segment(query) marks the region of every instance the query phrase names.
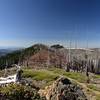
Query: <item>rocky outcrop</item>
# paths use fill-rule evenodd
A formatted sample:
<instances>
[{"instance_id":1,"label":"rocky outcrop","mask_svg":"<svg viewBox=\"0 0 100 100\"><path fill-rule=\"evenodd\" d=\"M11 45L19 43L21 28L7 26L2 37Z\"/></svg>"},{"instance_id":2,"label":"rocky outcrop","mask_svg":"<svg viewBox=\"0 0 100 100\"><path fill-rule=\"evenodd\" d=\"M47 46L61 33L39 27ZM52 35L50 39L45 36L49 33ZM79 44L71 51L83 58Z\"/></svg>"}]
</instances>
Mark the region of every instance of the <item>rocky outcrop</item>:
<instances>
[{"instance_id":1,"label":"rocky outcrop","mask_svg":"<svg viewBox=\"0 0 100 100\"><path fill-rule=\"evenodd\" d=\"M58 79L51 85L50 86L46 86L44 90L39 90L39 93L42 97L45 96L47 100L87 100L85 95L81 89L81 88L77 86L70 82L71 81L66 78L62 77Z\"/></svg>"}]
</instances>

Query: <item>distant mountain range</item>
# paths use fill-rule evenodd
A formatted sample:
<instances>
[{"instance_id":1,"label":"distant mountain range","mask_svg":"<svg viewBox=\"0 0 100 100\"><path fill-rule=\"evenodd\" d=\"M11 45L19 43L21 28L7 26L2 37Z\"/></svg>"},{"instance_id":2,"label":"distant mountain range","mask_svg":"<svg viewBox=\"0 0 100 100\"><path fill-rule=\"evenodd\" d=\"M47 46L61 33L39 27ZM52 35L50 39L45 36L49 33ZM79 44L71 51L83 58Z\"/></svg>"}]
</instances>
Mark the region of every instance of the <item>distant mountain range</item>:
<instances>
[{"instance_id":1,"label":"distant mountain range","mask_svg":"<svg viewBox=\"0 0 100 100\"><path fill-rule=\"evenodd\" d=\"M19 50L19 48L3 48L5 49L1 48L0 49L0 56L4 56L9 53L12 53L14 51Z\"/></svg>"},{"instance_id":2,"label":"distant mountain range","mask_svg":"<svg viewBox=\"0 0 100 100\"><path fill-rule=\"evenodd\" d=\"M0 56L3 56L13 51L5 49L0 49Z\"/></svg>"}]
</instances>

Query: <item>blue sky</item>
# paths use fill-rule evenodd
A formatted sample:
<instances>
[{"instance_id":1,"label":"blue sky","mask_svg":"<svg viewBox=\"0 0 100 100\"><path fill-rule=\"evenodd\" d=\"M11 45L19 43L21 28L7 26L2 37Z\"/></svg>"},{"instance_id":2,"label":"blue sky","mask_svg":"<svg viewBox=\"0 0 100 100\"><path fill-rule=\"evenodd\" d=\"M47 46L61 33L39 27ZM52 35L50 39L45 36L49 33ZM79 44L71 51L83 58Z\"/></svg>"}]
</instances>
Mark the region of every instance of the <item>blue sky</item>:
<instances>
[{"instance_id":1,"label":"blue sky","mask_svg":"<svg viewBox=\"0 0 100 100\"><path fill-rule=\"evenodd\" d=\"M34 44L35 43L51 43L56 43L56 41L65 45L68 45L68 41L71 40L74 42L77 41L79 47L85 47L87 40L90 47L100 47L100 0L0 0L0 46L8 47L12 46L17 47L26 47Z\"/></svg>"}]
</instances>

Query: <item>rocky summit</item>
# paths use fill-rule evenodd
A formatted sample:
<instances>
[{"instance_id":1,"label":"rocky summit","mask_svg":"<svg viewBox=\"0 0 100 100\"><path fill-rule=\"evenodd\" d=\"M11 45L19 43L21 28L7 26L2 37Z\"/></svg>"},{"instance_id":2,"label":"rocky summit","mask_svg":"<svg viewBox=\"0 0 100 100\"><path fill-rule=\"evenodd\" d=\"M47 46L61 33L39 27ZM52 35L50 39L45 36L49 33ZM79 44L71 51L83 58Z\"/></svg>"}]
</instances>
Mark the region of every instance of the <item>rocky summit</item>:
<instances>
[{"instance_id":1,"label":"rocky summit","mask_svg":"<svg viewBox=\"0 0 100 100\"><path fill-rule=\"evenodd\" d=\"M87 100L87 99L81 88L71 82L71 81L64 77L61 77L55 81L52 85L48 86L46 86L44 90L40 89L42 90L39 90L39 94L42 96L45 96L47 100Z\"/></svg>"}]
</instances>

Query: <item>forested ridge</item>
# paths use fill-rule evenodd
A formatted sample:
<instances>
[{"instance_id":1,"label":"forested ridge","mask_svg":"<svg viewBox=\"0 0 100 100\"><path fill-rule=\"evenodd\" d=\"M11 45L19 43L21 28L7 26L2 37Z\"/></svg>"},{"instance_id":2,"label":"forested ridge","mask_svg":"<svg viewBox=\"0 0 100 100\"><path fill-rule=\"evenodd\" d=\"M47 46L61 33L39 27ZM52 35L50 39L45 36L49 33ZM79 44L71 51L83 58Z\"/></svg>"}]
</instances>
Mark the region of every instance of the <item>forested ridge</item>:
<instances>
[{"instance_id":1,"label":"forested ridge","mask_svg":"<svg viewBox=\"0 0 100 100\"><path fill-rule=\"evenodd\" d=\"M37 45L31 46L31 47L19 50L17 50L11 53L6 54L8 55L2 56L0 58L0 69L4 69L5 66L11 67L13 65L11 64L16 64L24 62L22 61L26 59L29 57L40 50L40 48L46 48L45 45L39 44L35 44Z\"/></svg>"}]
</instances>

